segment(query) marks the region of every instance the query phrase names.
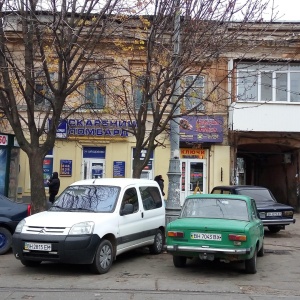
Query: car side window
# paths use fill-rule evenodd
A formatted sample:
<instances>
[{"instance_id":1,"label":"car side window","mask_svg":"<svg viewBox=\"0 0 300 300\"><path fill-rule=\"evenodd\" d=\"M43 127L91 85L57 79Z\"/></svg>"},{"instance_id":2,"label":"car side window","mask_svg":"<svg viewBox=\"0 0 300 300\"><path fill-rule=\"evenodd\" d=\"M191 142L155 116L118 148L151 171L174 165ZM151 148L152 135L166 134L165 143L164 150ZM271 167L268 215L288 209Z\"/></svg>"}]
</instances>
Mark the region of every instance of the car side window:
<instances>
[{"instance_id":1,"label":"car side window","mask_svg":"<svg viewBox=\"0 0 300 300\"><path fill-rule=\"evenodd\" d=\"M145 210L150 210L162 207L162 200L160 192L158 188L154 186L149 186L147 187L141 187L139 188L141 195L142 199L143 207Z\"/></svg>"},{"instance_id":2,"label":"car side window","mask_svg":"<svg viewBox=\"0 0 300 300\"><path fill-rule=\"evenodd\" d=\"M126 190L123 196L121 207L122 210L126 204L132 204L134 208L134 213L138 211L139 209L138 197L137 192L135 188L130 188Z\"/></svg>"},{"instance_id":3,"label":"car side window","mask_svg":"<svg viewBox=\"0 0 300 300\"><path fill-rule=\"evenodd\" d=\"M255 201L252 199L251 203L252 209L252 213L254 218L259 219L258 213Z\"/></svg>"}]
</instances>

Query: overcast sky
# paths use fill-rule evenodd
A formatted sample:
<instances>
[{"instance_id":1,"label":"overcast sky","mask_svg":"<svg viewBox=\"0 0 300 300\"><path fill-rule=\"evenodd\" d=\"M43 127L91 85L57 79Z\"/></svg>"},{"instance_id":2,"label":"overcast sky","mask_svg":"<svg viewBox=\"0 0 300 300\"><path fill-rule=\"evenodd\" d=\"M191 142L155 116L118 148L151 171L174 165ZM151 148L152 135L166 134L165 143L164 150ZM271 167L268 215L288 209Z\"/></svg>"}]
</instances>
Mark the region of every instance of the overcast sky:
<instances>
[{"instance_id":1,"label":"overcast sky","mask_svg":"<svg viewBox=\"0 0 300 300\"><path fill-rule=\"evenodd\" d=\"M283 21L296 21L300 22L300 0L274 0L274 6L276 7L276 11L278 11L278 18ZM269 1L272 2L272 1L273 0Z\"/></svg>"}]
</instances>

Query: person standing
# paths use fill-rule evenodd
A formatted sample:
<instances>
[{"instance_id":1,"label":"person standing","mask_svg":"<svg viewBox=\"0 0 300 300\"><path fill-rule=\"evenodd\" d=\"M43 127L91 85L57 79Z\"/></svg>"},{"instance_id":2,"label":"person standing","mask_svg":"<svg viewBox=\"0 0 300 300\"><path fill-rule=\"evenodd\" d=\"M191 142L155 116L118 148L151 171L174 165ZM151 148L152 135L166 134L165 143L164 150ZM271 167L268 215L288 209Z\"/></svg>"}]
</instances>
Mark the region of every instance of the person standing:
<instances>
[{"instance_id":1,"label":"person standing","mask_svg":"<svg viewBox=\"0 0 300 300\"><path fill-rule=\"evenodd\" d=\"M164 181L162 177L162 175L157 175L157 177L156 175L154 179L157 183L158 182L159 185L163 196L165 195L164 190Z\"/></svg>"},{"instance_id":2,"label":"person standing","mask_svg":"<svg viewBox=\"0 0 300 300\"><path fill-rule=\"evenodd\" d=\"M55 200L55 197L58 193L60 186L60 179L58 177L58 172L53 172L52 176L51 177L48 181L47 184L49 188L49 202L51 202L53 204Z\"/></svg>"}]
</instances>

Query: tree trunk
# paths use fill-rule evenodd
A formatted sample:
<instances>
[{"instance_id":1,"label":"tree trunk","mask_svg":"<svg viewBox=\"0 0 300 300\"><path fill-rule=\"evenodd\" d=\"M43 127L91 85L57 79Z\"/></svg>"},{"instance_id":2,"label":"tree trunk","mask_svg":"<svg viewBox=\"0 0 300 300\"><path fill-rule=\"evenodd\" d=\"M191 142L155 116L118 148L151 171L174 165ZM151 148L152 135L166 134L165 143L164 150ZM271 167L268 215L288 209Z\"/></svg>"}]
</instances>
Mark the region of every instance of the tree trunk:
<instances>
[{"instance_id":1,"label":"tree trunk","mask_svg":"<svg viewBox=\"0 0 300 300\"><path fill-rule=\"evenodd\" d=\"M134 159L133 160L133 170L132 177L135 178L140 178L143 168L143 161L140 160L140 156L139 155L135 155Z\"/></svg>"},{"instance_id":2,"label":"tree trunk","mask_svg":"<svg viewBox=\"0 0 300 300\"><path fill-rule=\"evenodd\" d=\"M44 184L43 164L44 156L37 151L32 154L28 154L30 173L31 195L32 214L46 210L47 205L45 189Z\"/></svg>"}]
</instances>

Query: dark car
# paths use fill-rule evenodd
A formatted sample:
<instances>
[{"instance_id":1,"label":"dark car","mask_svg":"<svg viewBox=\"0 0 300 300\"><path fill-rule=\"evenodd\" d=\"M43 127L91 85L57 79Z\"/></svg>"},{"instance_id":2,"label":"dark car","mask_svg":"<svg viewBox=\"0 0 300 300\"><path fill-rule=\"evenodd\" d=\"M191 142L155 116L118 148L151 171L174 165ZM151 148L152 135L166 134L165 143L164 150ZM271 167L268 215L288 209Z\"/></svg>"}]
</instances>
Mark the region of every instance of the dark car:
<instances>
[{"instance_id":1,"label":"dark car","mask_svg":"<svg viewBox=\"0 0 300 300\"><path fill-rule=\"evenodd\" d=\"M31 205L29 204L19 203L15 202L4 196L0 194L0 255L4 254L4 253L8 252L11 247L12 241L12 236L14 232L16 227L20 221L31 214Z\"/></svg>"},{"instance_id":2,"label":"dark car","mask_svg":"<svg viewBox=\"0 0 300 300\"><path fill-rule=\"evenodd\" d=\"M254 199L256 203L257 209L259 213L260 218L265 226L267 226L272 233L276 233L285 228L285 226L294 223L297 221L293 218L294 212L294 208L291 206L283 204L277 202L270 190L264 187L257 186L243 185L233 185L231 186L217 186L213 188L211 193L216 194L232 194L245 195L250 197Z\"/></svg>"}]
</instances>

